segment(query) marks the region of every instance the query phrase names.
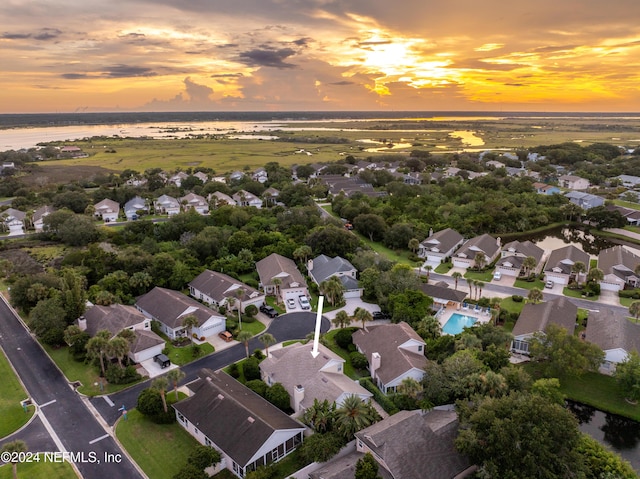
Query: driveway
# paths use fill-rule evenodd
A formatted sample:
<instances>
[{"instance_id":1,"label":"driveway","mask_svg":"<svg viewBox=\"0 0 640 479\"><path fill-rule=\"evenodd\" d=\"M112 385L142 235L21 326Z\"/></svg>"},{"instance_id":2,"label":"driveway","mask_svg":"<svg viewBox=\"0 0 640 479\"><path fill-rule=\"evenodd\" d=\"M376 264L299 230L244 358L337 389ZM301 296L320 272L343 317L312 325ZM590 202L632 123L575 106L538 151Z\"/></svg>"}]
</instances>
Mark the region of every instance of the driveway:
<instances>
[{"instance_id":1,"label":"driveway","mask_svg":"<svg viewBox=\"0 0 640 479\"><path fill-rule=\"evenodd\" d=\"M347 312L352 317L357 307L362 308L367 310L372 313L380 310L380 308L377 304L364 302L361 298L348 298L344 307L328 312L323 315L328 319L331 320L335 317L338 312L343 310Z\"/></svg>"}]
</instances>

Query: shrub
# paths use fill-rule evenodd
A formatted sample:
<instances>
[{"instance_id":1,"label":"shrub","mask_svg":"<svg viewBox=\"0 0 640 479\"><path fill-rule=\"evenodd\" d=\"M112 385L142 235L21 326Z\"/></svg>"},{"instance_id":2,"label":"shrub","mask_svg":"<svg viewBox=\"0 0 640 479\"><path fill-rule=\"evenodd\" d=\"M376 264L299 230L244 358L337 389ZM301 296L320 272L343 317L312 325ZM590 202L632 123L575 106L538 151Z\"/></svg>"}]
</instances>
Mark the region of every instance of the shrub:
<instances>
[{"instance_id":1,"label":"shrub","mask_svg":"<svg viewBox=\"0 0 640 479\"><path fill-rule=\"evenodd\" d=\"M351 352L349 356L351 363L353 367L359 370L363 370L367 368L368 364L367 359L365 355L359 352L355 351L356 352Z\"/></svg>"},{"instance_id":2,"label":"shrub","mask_svg":"<svg viewBox=\"0 0 640 479\"><path fill-rule=\"evenodd\" d=\"M246 315L242 315L242 321L245 323L254 323L257 319L253 316Z\"/></svg>"},{"instance_id":3,"label":"shrub","mask_svg":"<svg viewBox=\"0 0 640 479\"><path fill-rule=\"evenodd\" d=\"M254 316L258 313L258 309L255 305L251 304L251 305L246 306L245 311L245 315L247 315L249 317L256 317Z\"/></svg>"},{"instance_id":4,"label":"shrub","mask_svg":"<svg viewBox=\"0 0 640 479\"><path fill-rule=\"evenodd\" d=\"M288 393L284 387L281 383L276 383L267 389L265 393L265 398L271 403L283 411L286 411L290 409L290 397Z\"/></svg>"},{"instance_id":5,"label":"shrub","mask_svg":"<svg viewBox=\"0 0 640 479\"><path fill-rule=\"evenodd\" d=\"M228 374L234 378L237 379L240 377L240 373L239 368L237 363L233 363L229 365L228 370Z\"/></svg>"},{"instance_id":6,"label":"shrub","mask_svg":"<svg viewBox=\"0 0 640 479\"><path fill-rule=\"evenodd\" d=\"M349 345L352 344L352 335L355 328L345 328L338 330L334 337L335 342L338 346L344 349L348 349Z\"/></svg>"},{"instance_id":7,"label":"shrub","mask_svg":"<svg viewBox=\"0 0 640 479\"><path fill-rule=\"evenodd\" d=\"M135 367L129 366L123 368L116 364L112 364L106 369L105 373L105 377L109 383L114 384L126 384L137 381L141 377L136 371Z\"/></svg>"},{"instance_id":8,"label":"shrub","mask_svg":"<svg viewBox=\"0 0 640 479\"><path fill-rule=\"evenodd\" d=\"M246 381L252 381L250 380L260 379L261 375L260 374L259 364L258 360L254 357L249 357L243 364L243 368L244 376Z\"/></svg>"},{"instance_id":9,"label":"shrub","mask_svg":"<svg viewBox=\"0 0 640 479\"><path fill-rule=\"evenodd\" d=\"M513 295L512 298L513 301L519 303L521 303L523 300L524 299L523 296L519 295Z\"/></svg>"},{"instance_id":10,"label":"shrub","mask_svg":"<svg viewBox=\"0 0 640 479\"><path fill-rule=\"evenodd\" d=\"M263 397L265 397L266 392L268 388L268 385L263 381L258 379L254 379L256 380L247 381L246 386L253 391L259 395Z\"/></svg>"},{"instance_id":11,"label":"shrub","mask_svg":"<svg viewBox=\"0 0 640 479\"><path fill-rule=\"evenodd\" d=\"M363 378L359 380L361 386L362 386L366 389L373 394L374 398L387 413L391 415L395 414L399 411L395 404L384 394L374 385L372 381L366 378Z\"/></svg>"},{"instance_id":12,"label":"shrub","mask_svg":"<svg viewBox=\"0 0 640 479\"><path fill-rule=\"evenodd\" d=\"M197 358L202 355L202 350L201 346L197 344L193 344L191 347L191 353L193 358Z\"/></svg>"},{"instance_id":13,"label":"shrub","mask_svg":"<svg viewBox=\"0 0 640 479\"><path fill-rule=\"evenodd\" d=\"M162 400L159 390L148 388L142 391L138 397L137 404L137 408L140 413L150 418L154 422L160 424L168 424L175 421L175 413L172 408L168 409L167 413L164 412Z\"/></svg>"},{"instance_id":14,"label":"shrub","mask_svg":"<svg viewBox=\"0 0 640 479\"><path fill-rule=\"evenodd\" d=\"M266 357L264 353L259 349L255 349L253 353L253 357L255 357L258 361L262 361Z\"/></svg>"}]
</instances>

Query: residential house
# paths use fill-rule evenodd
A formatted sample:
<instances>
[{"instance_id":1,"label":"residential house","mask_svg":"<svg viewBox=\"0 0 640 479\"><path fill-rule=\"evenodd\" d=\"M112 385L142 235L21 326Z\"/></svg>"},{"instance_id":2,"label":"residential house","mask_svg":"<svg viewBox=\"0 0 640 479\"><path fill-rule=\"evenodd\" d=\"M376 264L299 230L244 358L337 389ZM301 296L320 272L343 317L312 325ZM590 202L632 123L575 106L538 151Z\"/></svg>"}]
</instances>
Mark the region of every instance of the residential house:
<instances>
[{"instance_id":1,"label":"residential house","mask_svg":"<svg viewBox=\"0 0 640 479\"><path fill-rule=\"evenodd\" d=\"M421 173L417 172L404 173L398 172L393 172L392 174L396 181L399 181L409 185L419 185L423 182Z\"/></svg>"},{"instance_id":2,"label":"residential house","mask_svg":"<svg viewBox=\"0 0 640 479\"><path fill-rule=\"evenodd\" d=\"M372 379L383 393L394 392L404 379L409 378L419 381L423 378L426 361L424 354L425 342L405 321L395 324L387 324L372 326L367 329L360 329L353 334L353 341L358 351L364 354L367 358Z\"/></svg>"},{"instance_id":3,"label":"residential house","mask_svg":"<svg viewBox=\"0 0 640 479\"><path fill-rule=\"evenodd\" d=\"M559 326L567 330L568 334L573 334L575 329L578 309L570 300L563 296L547 302L534 304L530 303L525 304L515 325L512 332L513 338L511 345L511 350L516 353L529 355L529 344L532 337L537 333L544 333L547 327L551 324Z\"/></svg>"},{"instance_id":4,"label":"residential house","mask_svg":"<svg viewBox=\"0 0 640 479\"><path fill-rule=\"evenodd\" d=\"M181 209L180 202L175 198L165 194L157 198L154 202L154 209L156 214L165 214L169 216L172 216L180 213Z\"/></svg>"},{"instance_id":5,"label":"residential house","mask_svg":"<svg viewBox=\"0 0 640 479\"><path fill-rule=\"evenodd\" d=\"M297 300L300 295L309 296L305 280L303 276L298 269L294 261L276 253L274 253L256 263L256 267L260 281L260 285L268 295L275 295L280 297L284 301L289 298ZM277 279L279 281L273 282Z\"/></svg>"},{"instance_id":6,"label":"residential house","mask_svg":"<svg viewBox=\"0 0 640 479\"><path fill-rule=\"evenodd\" d=\"M248 207L252 207L261 208L263 203L261 199L255 195L245 190L240 190L231 196L237 206Z\"/></svg>"},{"instance_id":7,"label":"residential house","mask_svg":"<svg viewBox=\"0 0 640 479\"><path fill-rule=\"evenodd\" d=\"M187 385L191 393L189 397L172 405L176 412L177 422L201 444L212 447L220 452L222 459L214 473L226 468L241 478L258 467L276 462L293 452L303 441L305 427L291 418L260 396L222 371L202 369L197 380Z\"/></svg>"},{"instance_id":8,"label":"residential house","mask_svg":"<svg viewBox=\"0 0 640 479\"><path fill-rule=\"evenodd\" d=\"M505 169L507 173L508 176L513 177L523 177L527 175L527 171L526 169L522 167L518 168L514 167L506 167Z\"/></svg>"},{"instance_id":9,"label":"residential house","mask_svg":"<svg viewBox=\"0 0 640 479\"><path fill-rule=\"evenodd\" d=\"M318 286L325 281L334 276L338 277L344 287L344 298L357 298L361 297L363 289L359 287L356 276L357 272L356 268L348 261L344 258L338 257L331 258L325 255L321 255L308 261L307 266L308 272L312 279Z\"/></svg>"},{"instance_id":10,"label":"residential house","mask_svg":"<svg viewBox=\"0 0 640 479\"><path fill-rule=\"evenodd\" d=\"M578 191L572 191L565 194L565 195L570 201L572 203L584 209L588 209L600 206L603 206L605 201L602 197L591 194Z\"/></svg>"},{"instance_id":11,"label":"residential house","mask_svg":"<svg viewBox=\"0 0 640 479\"><path fill-rule=\"evenodd\" d=\"M622 246L618 245L607 249L601 250L598 256L598 268L603 271L604 277L600 284L601 290L612 291L619 291L623 289L627 286L633 288L640 286L640 271L638 268L640 265L640 257Z\"/></svg>"},{"instance_id":12,"label":"residential house","mask_svg":"<svg viewBox=\"0 0 640 479\"><path fill-rule=\"evenodd\" d=\"M142 197L136 196L125 203L124 208L124 212L127 220L137 220L141 213L148 213L148 206L146 202Z\"/></svg>"},{"instance_id":13,"label":"residential house","mask_svg":"<svg viewBox=\"0 0 640 479\"><path fill-rule=\"evenodd\" d=\"M169 177L167 181L169 184L173 184L178 187L181 187L183 181L187 179L190 176L184 172L180 171Z\"/></svg>"},{"instance_id":14,"label":"residential house","mask_svg":"<svg viewBox=\"0 0 640 479\"><path fill-rule=\"evenodd\" d=\"M536 267L528 273L538 272L542 265L541 262L544 255L544 250L536 245L532 242L527 240L523 242L515 241L508 243L502 248L500 255L501 255L496 264L496 271L508 276L520 276L523 272L523 263L527 257L533 257L536 261Z\"/></svg>"},{"instance_id":15,"label":"residential house","mask_svg":"<svg viewBox=\"0 0 640 479\"><path fill-rule=\"evenodd\" d=\"M559 185L564 188L575 190L579 191L588 189L590 185L589 180L573 175L561 175L558 179Z\"/></svg>"},{"instance_id":16,"label":"residential house","mask_svg":"<svg viewBox=\"0 0 640 479\"><path fill-rule=\"evenodd\" d=\"M544 268L545 280L567 286L571 280L579 280L581 283L585 278L584 272L579 279L573 270L574 264L581 261L588 270L590 262L590 256L573 245L569 245L555 250L551 252Z\"/></svg>"},{"instance_id":17,"label":"residential house","mask_svg":"<svg viewBox=\"0 0 640 479\"><path fill-rule=\"evenodd\" d=\"M263 192L262 197L266 206L273 206L277 204L280 193L280 191L272 187L269 187Z\"/></svg>"},{"instance_id":18,"label":"residential house","mask_svg":"<svg viewBox=\"0 0 640 479\"><path fill-rule=\"evenodd\" d=\"M245 174L243 172L239 171L236 170L229 174L229 182L234 181L240 181L244 178Z\"/></svg>"},{"instance_id":19,"label":"residential house","mask_svg":"<svg viewBox=\"0 0 640 479\"><path fill-rule=\"evenodd\" d=\"M467 269L472 267L477 266L477 261L481 254L485 265L488 265L499 255L501 244L500 238L494 238L487 234L474 237L466 242L453 254L452 258L453 266Z\"/></svg>"},{"instance_id":20,"label":"residential house","mask_svg":"<svg viewBox=\"0 0 640 479\"><path fill-rule=\"evenodd\" d=\"M207 200L203 197L194 193L189 193L179 199L179 200L185 211L194 210L201 215L205 215L209 213L209 205Z\"/></svg>"},{"instance_id":21,"label":"residential house","mask_svg":"<svg viewBox=\"0 0 640 479\"><path fill-rule=\"evenodd\" d=\"M217 191L210 194L208 198L209 198L209 202L217 208L226 205L235 206L236 204L235 200L229 196L219 191Z\"/></svg>"},{"instance_id":22,"label":"residential house","mask_svg":"<svg viewBox=\"0 0 640 479\"><path fill-rule=\"evenodd\" d=\"M601 306L596 310L590 310L585 333L585 339L599 346L605 354L605 358L600 370L608 375L615 372L617 364L624 362L632 351L640 352L640 323L630 320L624 312Z\"/></svg>"},{"instance_id":23,"label":"residential house","mask_svg":"<svg viewBox=\"0 0 640 479\"><path fill-rule=\"evenodd\" d=\"M25 233L25 225L26 213L21 211L14 208L8 208L0 213L0 217L9 233L9 235L17 235Z\"/></svg>"},{"instance_id":24,"label":"residential house","mask_svg":"<svg viewBox=\"0 0 640 479\"><path fill-rule=\"evenodd\" d=\"M207 269L200 274L189 283L189 287L190 295L194 298L216 307L226 307L230 310L235 308L228 307L229 302L234 302L236 310L239 305L243 313L248 305L253 305L258 308L264 303L265 295L244 283L225 274ZM230 301L229 298L234 298Z\"/></svg>"},{"instance_id":25,"label":"residential house","mask_svg":"<svg viewBox=\"0 0 640 479\"><path fill-rule=\"evenodd\" d=\"M263 168L261 167L254 171L252 175L253 180L263 184L264 183L269 180L268 179L268 175L267 171Z\"/></svg>"},{"instance_id":26,"label":"residential house","mask_svg":"<svg viewBox=\"0 0 640 479\"><path fill-rule=\"evenodd\" d=\"M313 341L306 344L298 343L283 348L269 351L269 357L260 362L260 367L262 380L270 386L280 382L289 394L291 401L291 407L296 414L300 414L313 405L315 399L321 402L327 400L330 404L335 402L336 406L340 407L346 398L354 395L365 401L369 401L373 395L357 382L344 375L344 366L345 360L321 344L318 344L318 354L314 357L312 353Z\"/></svg>"},{"instance_id":27,"label":"residential house","mask_svg":"<svg viewBox=\"0 0 640 479\"><path fill-rule=\"evenodd\" d=\"M505 164L499 161L495 160L490 160L485 163L485 167L491 167L495 169L503 168L507 168ZM483 155L481 153L480 159L482 159Z\"/></svg>"},{"instance_id":28,"label":"residential house","mask_svg":"<svg viewBox=\"0 0 640 479\"><path fill-rule=\"evenodd\" d=\"M468 292L450 288L446 282L441 282L436 284L426 283L421 283L419 289L428 296L433 299L433 309L436 311L450 306L459 307L466 297Z\"/></svg>"},{"instance_id":29,"label":"residential house","mask_svg":"<svg viewBox=\"0 0 640 479\"><path fill-rule=\"evenodd\" d=\"M551 185L544 183L538 182L534 182L532 186L538 194L547 195L558 194L562 192L557 186Z\"/></svg>"},{"instance_id":30,"label":"residential house","mask_svg":"<svg viewBox=\"0 0 640 479\"><path fill-rule=\"evenodd\" d=\"M635 188L635 187L640 185L640 177L631 175L619 175L611 179L618 179L624 187L629 188Z\"/></svg>"},{"instance_id":31,"label":"residential house","mask_svg":"<svg viewBox=\"0 0 640 479\"><path fill-rule=\"evenodd\" d=\"M454 253L455 250L464 243L464 238L457 232L450 228L448 228L434 233L430 229L429 237L420 243L418 251L418 256L424 258L426 263L431 265L436 266L443 262Z\"/></svg>"},{"instance_id":32,"label":"residential house","mask_svg":"<svg viewBox=\"0 0 640 479\"><path fill-rule=\"evenodd\" d=\"M118 220L119 215L120 211L120 207L119 203L113 200L106 198L99 202L94 205L94 216L101 218L105 223L110 222L114 222Z\"/></svg>"},{"instance_id":33,"label":"residential house","mask_svg":"<svg viewBox=\"0 0 640 479\"><path fill-rule=\"evenodd\" d=\"M36 233L42 232L44 227L44 218L56 210L51 206L43 206L35 210L32 217L33 225Z\"/></svg>"},{"instance_id":34,"label":"residential house","mask_svg":"<svg viewBox=\"0 0 640 479\"><path fill-rule=\"evenodd\" d=\"M634 226L640 226L640 211L638 210L627 208L622 206L612 205L607 205L606 209L611 212L615 212L616 211L627 220L628 224Z\"/></svg>"},{"instance_id":35,"label":"residential house","mask_svg":"<svg viewBox=\"0 0 640 479\"><path fill-rule=\"evenodd\" d=\"M183 324L184 318L188 316L194 316L198 322L191 332L198 338L203 337L207 338L222 332L226 329L226 318L195 300L177 291L156 287L149 292L138 298L135 305L145 316L160 323L160 329L171 339L187 336L190 332Z\"/></svg>"},{"instance_id":36,"label":"residential house","mask_svg":"<svg viewBox=\"0 0 640 479\"><path fill-rule=\"evenodd\" d=\"M321 177L321 182L327 186L330 194L334 196L341 194L350 197L356 194L361 194L373 197L384 196L388 193L384 191L376 191L371 184L358 177L346 177L339 175L325 175Z\"/></svg>"},{"instance_id":37,"label":"residential house","mask_svg":"<svg viewBox=\"0 0 640 479\"><path fill-rule=\"evenodd\" d=\"M86 158L90 156L79 147L75 146L65 146L59 149L61 159L62 158Z\"/></svg>"},{"instance_id":38,"label":"residential house","mask_svg":"<svg viewBox=\"0 0 640 479\"><path fill-rule=\"evenodd\" d=\"M459 479L470 476L477 469L467 457L458 452L455 446L455 440L458 434L459 422L455 409L437 408L424 412L419 410L403 411L388 417L356 433L356 450L362 454L370 453L379 464L379 471L388 471L393 478L412 479Z\"/></svg>"},{"instance_id":39,"label":"residential house","mask_svg":"<svg viewBox=\"0 0 640 479\"><path fill-rule=\"evenodd\" d=\"M151 330L151 320L145 316L134 307L120 304L113 304L109 306L95 305L86 310L83 316L78 319L78 326L92 337L102 330L108 330L112 339L125 329L129 329L135 332L136 337L130 348L128 355L133 362L138 363L148 360L161 353L165 346L165 341Z\"/></svg>"},{"instance_id":40,"label":"residential house","mask_svg":"<svg viewBox=\"0 0 640 479\"><path fill-rule=\"evenodd\" d=\"M200 171L193 174L194 177L199 179L203 184L207 183L209 180L209 176L205 173Z\"/></svg>"}]
</instances>

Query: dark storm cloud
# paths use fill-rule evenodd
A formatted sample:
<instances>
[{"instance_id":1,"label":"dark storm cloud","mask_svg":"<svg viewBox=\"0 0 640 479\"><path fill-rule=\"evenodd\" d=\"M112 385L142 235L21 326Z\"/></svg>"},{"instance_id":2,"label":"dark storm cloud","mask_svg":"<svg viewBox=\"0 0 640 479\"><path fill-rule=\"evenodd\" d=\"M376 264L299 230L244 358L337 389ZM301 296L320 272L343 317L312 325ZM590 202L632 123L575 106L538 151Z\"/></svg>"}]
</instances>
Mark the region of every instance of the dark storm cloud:
<instances>
[{"instance_id":1,"label":"dark storm cloud","mask_svg":"<svg viewBox=\"0 0 640 479\"><path fill-rule=\"evenodd\" d=\"M351 81L343 80L345 81L340 81L328 83L331 85L342 86L346 86L355 84L355 82Z\"/></svg>"},{"instance_id":2,"label":"dark storm cloud","mask_svg":"<svg viewBox=\"0 0 640 479\"><path fill-rule=\"evenodd\" d=\"M29 34L15 33L10 33L6 32L2 35L2 39L12 40L27 39L31 37L33 35Z\"/></svg>"},{"instance_id":3,"label":"dark storm cloud","mask_svg":"<svg viewBox=\"0 0 640 479\"><path fill-rule=\"evenodd\" d=\"M209 76L212 78L232 78L241 77L244 75L241 73L227 73L223 74L216 74Z\"/></svg>"},{"instance_id":4,"label":"dark storm cloud","mask_svg":"<svg viewBox=\"0 0 640 479\"><path fill-rule=\"evenodd\" d=\"M297 66L290 63L286 63L284 60L296 53L292 48L284 48L276 50L268 49L255 49L240 53L239 56L239 61L249 66L262 67L271 67L281 69L295 68Z\"/></svg>"},{"instance_id":5,"label":"dark storm cloud","mask_svg":"<svg viewBox=\"0 0 640 479\"><path fill-rule=\"evenodd\" d=\"M489 61L484 61L480 59L465 59L452 63L446 68L459 69L481 70L484 71L490 70L495 71L509 71L524 67L527 65L512 63L492 63Z\"/></svg>"},{"instance_id":6,"label":"dark storm cloud","mask_svg":"<svg viewBox=\"0 0 640 479\"><path fill-rule=\"evenodd\" d=\"M60 76L63 78L73 80L78 79L82 79L89 78L89 76L85 74L81 73L65 73Z\"/></svg>"},{"instance_id":7,"label":"dark storm cloud","mask_svg":"<svg viewBox=\"0 0 640 479\"><path fill-rule=\"evenodd\" d=\"M7 32L3 33L0 38L5 39L12 40L29 39L31 38L36 40L43 41L50 40L58 37L62 34L61 30L50 28L44 28L39 31L35 33L11 33Z\"/></svg>"},{"instance_id":8,"label":"dark storm cloud","mask_svg":"<svg viewBox=\"0 0 640 479\"><path fill-rule=\"evenodd\" d=\"M117 78L140 77L149 77L158 75L150 68L127 65L115 65L106 70L103 75L109 78Z\"/></svg>"}]
</instances>

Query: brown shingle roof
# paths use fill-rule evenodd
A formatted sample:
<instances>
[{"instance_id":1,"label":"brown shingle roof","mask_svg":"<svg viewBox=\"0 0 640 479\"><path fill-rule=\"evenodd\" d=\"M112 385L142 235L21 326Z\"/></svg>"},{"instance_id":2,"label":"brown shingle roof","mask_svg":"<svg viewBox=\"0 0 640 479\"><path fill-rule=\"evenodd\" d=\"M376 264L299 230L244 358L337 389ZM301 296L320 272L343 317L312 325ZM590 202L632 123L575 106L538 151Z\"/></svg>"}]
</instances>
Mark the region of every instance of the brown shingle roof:
<instances>
[{"instance_id":1,"label":"brown shingle roof","mask_svg":"<svg viewBox=\"0 0 640 479\"><path fill-rule=\"evenodd\" d=\"M151 331L141 330L135 330L136 337L130 347L130 351L133 353L143 351L157 345L166 343L163 339L155 333Z\"/></svg>"},{"instance_id":2,"label":"brown shingle roof","mask_svg":"<svg viewBox=\"0 0 640 479\"><path fill-rule=\"evenodd\" d=\"M636 276L634 271L640 264L640 257L632 253L622 246L618 245L601 251L598 256L598 268L602 270L605 275L612 274L626 281L629 276Z\"/></svg>"},{"instance_id":3,"label":"brown shingle roof","mask_svg":"<svg viewBox=\"0 0 640 479\"><path fill-rule=\"evenodd\" d=\"M296 283L306 288L306 283L303 276L297 268L294 261L276 253L272 254L261 260L256 263L256 267L262 285L273 285L273 278L278 277L281 281L283 287L287 288Z\"/></svg>"},{"instance_id":4,"label":"brown shingle roof","mask_svg":"<svg viewBox=\"0 0 640 479\"><path fill-rule=\"evenodd\" d=\"M551 272L555 267L565 274L571 274L572 265L578 262L582 262L588 267L590 262L590 258L588 254L584 252L572 245L567 246L552 251L546 264L544 270Z\"/></svg>"},{"instance_id":5,"label":"brown shingle roof","mask_svg":"<svg viewBox=\"0 0 640 479\"><path fill-rule=\"evenodd\" d=\"M202 292L218 302L223 301L226 297L235 296L235 291L240 288L245 292L240 299L243 301L250 299L258 291L250 286L225 274L207 269L191 281L188 285Z\"/></svg>"},{"instance_id":6,"label":"brown shingle roof","mask_svg":"<svg viewBox=\"0 0 640 479\"><path fill-rule=\"evenodd\" d=\"M590 311L586 330L586 340L598 345L601 349L606 350L621 348L628 352L635 350L640 353L640 324L628 319L625 315L610 308L602 307L597 311Z\"/></svg>"},{"instance_id":7,"label":"brown shingle roof","mask_svg":"<svg viewBox=\"0 0 640 479\"><path fill-rule=\"evenodd\" d=\"M84 316L86 320L87 332L90 336L94 336L99 330L107 330L114 336L124 329L140 324L147 320L143 314L134 307L120 304L113 304L109 306L94 305L85 312Z\"/></svg>"},{"instance_id":8,"label":"brown shingle roof","mask_svg":"<svg viewBox=\"0 0 640 479\"><path fill-rule=\"evenodd\" d=\"M405 321L397 324L387 324L369 327L368 331L361 329L353 333L353 342L363 351L371 364L371 354L378 352L381 357L381 364L376 373L385 383L392 381L413 368L423 369L426 364L426 359L424 355L405 350L399 346L410 340L415 340L425 345L424 341Z\"/></svg>"},{"instance_id":9,"label":"brown shingle roof","mask_svg":"<svg viewBox=\"0 0 640 479\"><path fill-rule=\"evenodd\" d=\"M203 368L199 374L199 379L188 387L194 391L194 395L173 405L174 408L182 414L203 433L237 463L244 467L265 442L278 430L304 430L304 426L292 419L263 398L222 371L213 371Z\"/></svg>"},{"instance_id":10,"label":"brown shingle roof","mask_svg":"<svg viewBox=\"0 0 640 479\"><path fill-rule=\"evenodd\" d=\"M524 306L520 315L512 331L513 336L517 336L539 332L543 332L549 324L554 324L566 329L572 335L575 329L578 307L565 297L561 297L544 303L535 304L529 303Z\"/></svg>"},{"instance_id":11,"label":"brown shingle roof","mask_svg":"<svg viewBox=\"0 0 640 479\"><path fill-rule=\"evenodd\" d=\"M180 327L185 316L192 315L198 319L198 326L202 326L207 320L213 316L220 316L212 310L203 305L197 301L179 292L164 288L156 287L148 293L138 298L136 302L136 306L150 314L156 319L172 329Z\"/></svg>"},{"instance_id":12,"label":"brown shingle roof","mask_svg":"<svg viewBox=\"0 0 640 479\"><path fill-rule=\"evenodd\" d=\"M433 234L421 242L422 246L427 249L432 250L435 248L440 252L447 252L463 240L463 236L456 231L450 228L446 228Z\"/></svg>"},{"instance_id":13,"label":"brown shingle roof","mask_svg":"<svg viewBox=\"0 0 640 479\"><path fill-rule=\"evenodd\" d=\"M455 256L459 256L463 254L468 258L473 259L479 251L483 252L488 258L492 258L496 254L500 247L497 239L487 234L484 234L470 239L455 252Z\"/></svg>"}]
</instances>

